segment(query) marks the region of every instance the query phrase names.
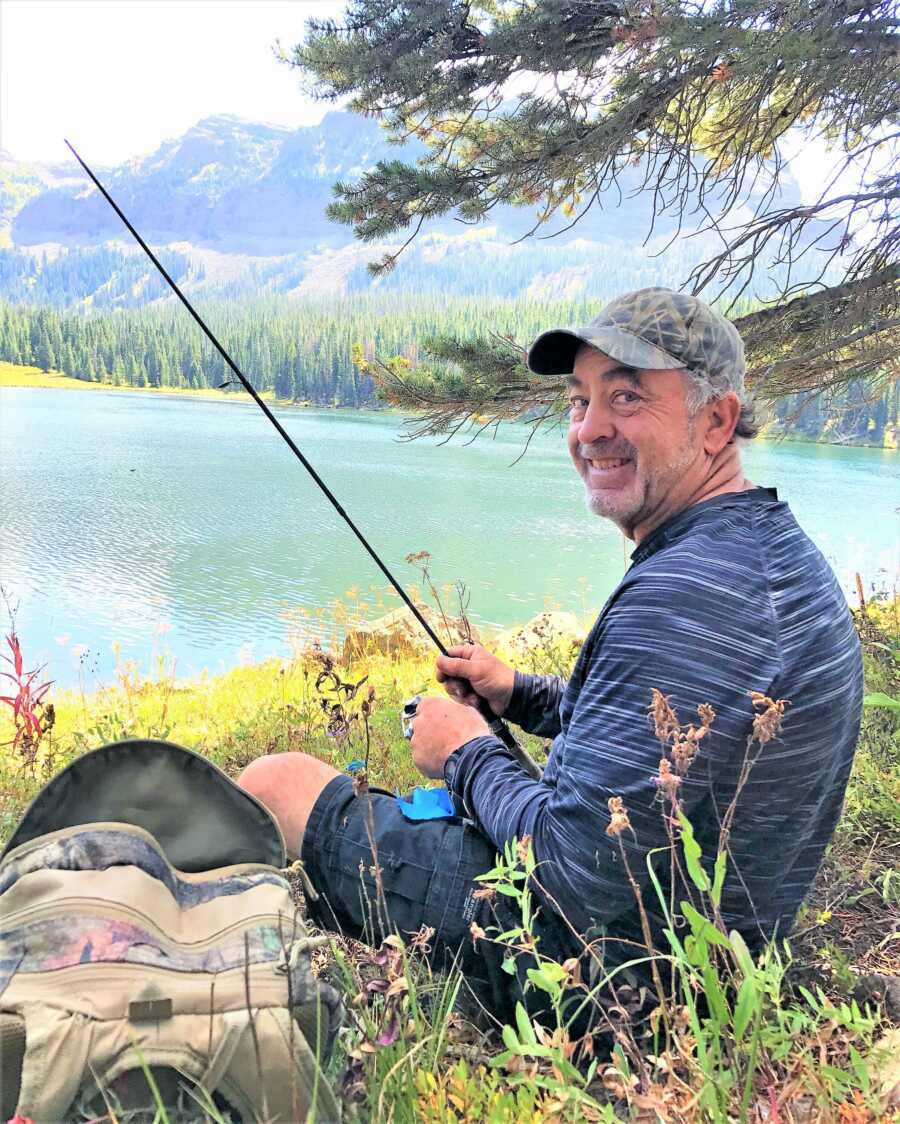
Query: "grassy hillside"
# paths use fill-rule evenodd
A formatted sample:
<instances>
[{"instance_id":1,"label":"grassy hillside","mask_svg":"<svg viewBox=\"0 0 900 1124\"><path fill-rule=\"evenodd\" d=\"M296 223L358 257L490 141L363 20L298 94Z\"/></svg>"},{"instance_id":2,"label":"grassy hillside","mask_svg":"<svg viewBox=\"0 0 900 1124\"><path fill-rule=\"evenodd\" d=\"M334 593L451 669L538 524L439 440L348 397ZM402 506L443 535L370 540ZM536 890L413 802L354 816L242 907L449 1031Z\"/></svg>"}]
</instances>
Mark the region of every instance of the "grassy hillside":
<instances>
[{"instance_id":1,"label":"grassy hillside","mask_svg":"<svg viewBox=\"0 0 900 1124\"><path fill-rule=\"evenodd\" d=\"M720 934L721 951L696 941L691 954L667 950L687 988L657 1012L655 1042L637 1044L626 1018L619 1026L616 1051L591 1057L591 1043L569 1039L563 1018L557 1026L535 1027L521 1010L515 1027L491 1028L450 1009L459 980L433 978L412 944L399 942L376 959L365 947L339 939L319 967L348 991L349 1021L332 1067L350 1120L452 1122L666 1121L689 1122L730 1120L869 1124L899 1119L885 1091L900 1079L891 1055L900 1040L878 1000L900 966L897 858L900 847L900 725L897 715L900 604L874 606L858 621L864 642L868 691L885 705L868 708L844 816L816 887L795 928L791 953L774 947L754 966ZM156 679L142 679L131 665L121 665L114 683L96 693L50 691L43 702L44 733L35 740L16 732L6 706L0 719L0 832L4 839L41 783L80 752L132 735L165 738L201 751L233 776L259 754L304 749L343 769L353 759L368 759L368 779L382 787L401 790L419 783L397 717L406 697L433 686L431 654L391 656L365 649L344 666L317 649L286 660L186 682L175 679L161 660ZM490 883L496 892L523 897L519 862L530 863L527 845L500 863ZM518 660L524 670L562 670L572 654L539 643ZM572 982L571 967L540 959L534 984L553 995ZM527 920L522 934L481 936L506 943L512 957L527 939ZM363 680L374 692L367 717L362 689L352 696L340 685ZM337 701L343 703L346 722L325 729ZM366 984L388 974L391 990ZM856 1002L861 982L873 1003ZM531 737L528 748L539 756L542 745Z\"/></svg>"}]
</instances>

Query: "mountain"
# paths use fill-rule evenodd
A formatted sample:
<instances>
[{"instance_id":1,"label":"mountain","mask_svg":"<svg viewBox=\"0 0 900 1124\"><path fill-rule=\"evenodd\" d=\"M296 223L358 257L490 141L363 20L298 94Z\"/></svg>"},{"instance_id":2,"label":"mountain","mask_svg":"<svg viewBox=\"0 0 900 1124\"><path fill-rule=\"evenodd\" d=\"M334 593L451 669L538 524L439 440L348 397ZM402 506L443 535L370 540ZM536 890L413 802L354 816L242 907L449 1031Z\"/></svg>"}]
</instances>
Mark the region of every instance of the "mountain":
<instances>
[{"instance_id":1,"label":"mountain","mask_svg":"<svg viewBox=\"0 0 900 1124\"><path fill-rule=\"evenodd\" d=\"M377 160L387 146L370 121L368 142L361 139L358 125L352 130L350 115L333 113L320 126L294 131L223 115L205 119L181 137L164 142L154 154L126 162L106 176L106 186L150 243L185 242L226 252L276 254L297 251L323 240L347 242L347 233L323 217L335 177L357 170L359 160ZM76 166L81 183L53 187L28 199L11 221L11 242L19 247L50 243L72 246L92 245L123 237L120 221Z\"/></svg>"},{"instance_id":2,"label":"mountain","mask_svg":"<svg viewBox=\"0 0 900 1124\"><path fill-rule=\"evenodd\" d=\"M466 225L451 215L430 223L389 276L374 281L364 266L388 248L358 243L351 229L324 216L337 179L352 180L381 159L414 159L423 151L419 144L392 145L374 120L332 111L317 125L293 130L222 115L206 118L180 137L165 141L155 152L101 172L105 185L148 242L178 256L179 275L187 287L211 297L266 293L333 296L371 288L500 297L607 296L610 258L639 285L655 283L679 285L713 245L710 237L680 238L669 216L661 216L651 246L641 246L650 226L652 199L640 190L642 171L633 167L623 172L620 191L612 191L574 225L562 218L540 227L541 237L524 238L536 221L536 212L503 206L490 211L490 227ZM0 248L0 299L59 307L125 307L165 297L115 214L73 161L55 166L23 165L0 153ZM798 194L789 180L780 201L788 205Z\"/></svg>"},{"instance_id":3,"label":"mountain","mask_svg":"<svg viewBox=\"0 0 900 1124\"><path fill-rule=\"evenodd\" d=\"M57 188L77 185L83 179L77 165L30 164L17 161L6 151L0 148L0 246L11 245L11 226L14 218L32 199Z\"/></svg>"},{"instance_id":4,"label":"mountain","mask_svg":"<svg viewBox=\"0 0 900 1124\"><path fill-rule=\"evenodd\" d=\"M423 151L420 144L392 145L374 120L343 112L331 112L317 125L292 130L224 115L205 118L181 137L165 141L154 153L128 161L105 176L106 186L148 241L154 244L181 242L229 253L276 255L306 250L318 244L345 245L353 240L348 227L330 222L323 214L337 179L353 180L381 159L414 159ZM10 239L17 248L52 243L83 247L122 237L120 222L73 161L62 168L16 165L20 179L28 173L27 196L11 219ZM543 234L558 234L561 242L580 240L640 239L646 235L653 201L644 192L635 197L643 179L640 169L627 169L620 178L622 192L614 190L567 232L567 219L540 229ZM523 209L498 207L491 212L490 223L508 240L524 236L537 216ZM458 235L467 228L450 216L428 228ZM672 224L664 215L658 232L671 232ZM14 162L0 158L0 173Z\"/></svg>"}]
</instances>

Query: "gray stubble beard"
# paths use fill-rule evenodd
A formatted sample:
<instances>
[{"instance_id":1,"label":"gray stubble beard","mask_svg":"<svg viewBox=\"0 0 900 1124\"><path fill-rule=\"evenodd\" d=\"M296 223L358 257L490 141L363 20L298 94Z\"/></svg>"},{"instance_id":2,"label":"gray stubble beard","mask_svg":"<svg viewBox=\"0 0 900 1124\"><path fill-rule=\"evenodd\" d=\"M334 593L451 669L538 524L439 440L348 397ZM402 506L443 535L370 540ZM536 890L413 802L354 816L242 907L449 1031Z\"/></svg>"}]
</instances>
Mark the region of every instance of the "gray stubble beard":
<instances>
[{"instance_id":1,"label":"gray stubble beard","mask_svg":"<svg viewBox=\"0 0 900 1124\"><path fill-rule=\"evenodd\" d=\"M583 480L585 505L592 514L611 520L621 529L627 533L628 529L634 526L646 503L649 481L645 481L642 495L639 503L630 511L625 513L603 510L603 500L601 495L590 490L586 481ZM694 427L691 420L686 440L677 459L667 467L667 472L675 474L688 467L694 458L695 451L693 447ZM635 455L633 462L637 473L637 459Z\"/></svg>"}]
</instances>

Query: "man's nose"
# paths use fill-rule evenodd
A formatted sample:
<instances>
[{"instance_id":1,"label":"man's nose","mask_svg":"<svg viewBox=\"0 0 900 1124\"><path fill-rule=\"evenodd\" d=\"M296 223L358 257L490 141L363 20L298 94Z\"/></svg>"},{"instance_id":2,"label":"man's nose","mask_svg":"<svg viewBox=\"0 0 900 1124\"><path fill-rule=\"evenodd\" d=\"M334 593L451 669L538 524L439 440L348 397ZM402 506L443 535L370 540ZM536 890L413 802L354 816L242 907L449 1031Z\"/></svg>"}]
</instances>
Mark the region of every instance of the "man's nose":
<instances>
[{"instance_id":1,"label":"man's nose","mask_svg":"<svg viewBox=\"0 0 900 1124\"><path fill-rule=\"evenodd\" d=\"M612 414L604 405L595 398L589 404L584 417L578 425L578 439L581 444L590 444L598 440L609 439L615 436L615 427Z\"/></svg>"}]
</instances>

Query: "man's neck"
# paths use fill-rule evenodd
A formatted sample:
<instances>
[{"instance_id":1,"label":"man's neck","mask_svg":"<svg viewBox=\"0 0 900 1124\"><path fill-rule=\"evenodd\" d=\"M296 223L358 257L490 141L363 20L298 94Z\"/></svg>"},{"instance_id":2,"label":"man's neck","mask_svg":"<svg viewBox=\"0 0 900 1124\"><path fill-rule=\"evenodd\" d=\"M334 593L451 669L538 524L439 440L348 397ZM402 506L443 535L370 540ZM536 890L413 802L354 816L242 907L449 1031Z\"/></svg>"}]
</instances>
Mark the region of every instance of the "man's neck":
<instances>
[{"instance_id":1,"label":"man's neck","mask_svg":"<svg viewBox=\"0 0 900 1124\"><path fill-rule=\"evenodd\" d=\"M688 508L720 495L751 490L756 486L744 476L739 448L733 442L713 458L701 480L695 485L687 484L685 495L673 497L673 502L653 514L650 518L631 529L623 528L623 532L634 541L636 546L661 525Z\"/></svg>"}]
</instances>

